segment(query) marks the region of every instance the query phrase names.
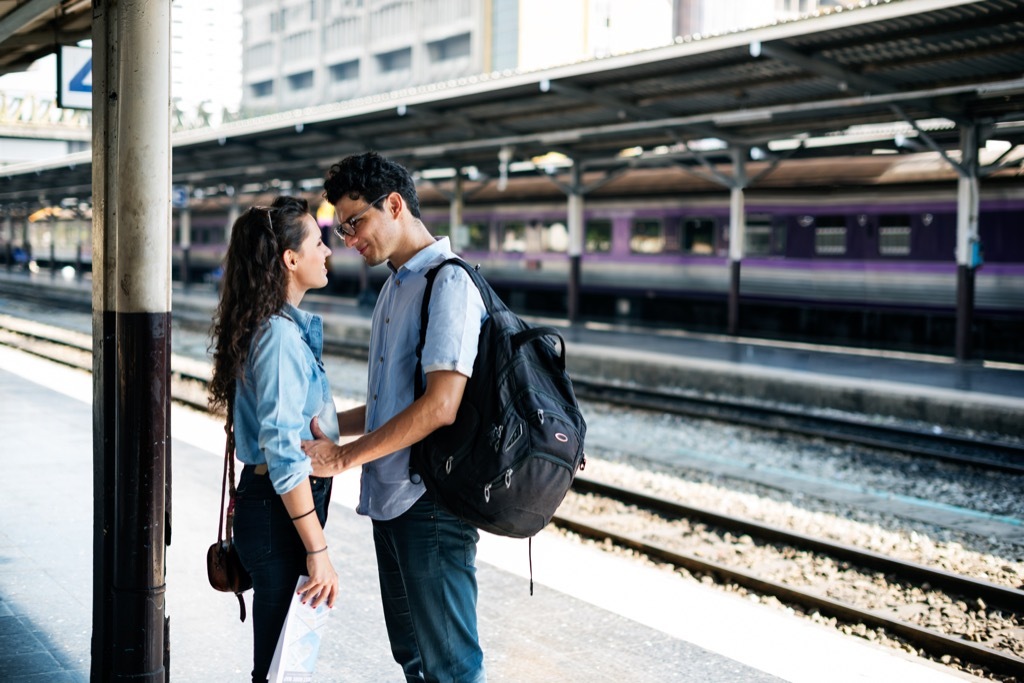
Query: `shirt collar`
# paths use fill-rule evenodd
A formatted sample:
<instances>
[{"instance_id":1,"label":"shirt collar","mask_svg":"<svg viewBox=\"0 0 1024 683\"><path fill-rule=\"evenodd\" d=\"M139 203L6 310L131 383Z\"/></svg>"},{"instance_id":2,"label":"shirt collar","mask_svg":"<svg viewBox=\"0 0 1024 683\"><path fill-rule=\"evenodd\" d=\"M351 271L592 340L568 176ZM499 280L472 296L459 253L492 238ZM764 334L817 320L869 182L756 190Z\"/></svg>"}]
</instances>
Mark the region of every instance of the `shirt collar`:
<instances>
[{"instance_id":1,"label":"shirt collar","mask_svg":"<svg viewBox=\"0 0 1024 683\"><path fill-rule=\"evenodd\" d=\"M281 313L294 321L307 336L315 316L314 314L304 311L287 302L285 302L282 308Z\"/></svg>"},{"instance_id":2,"label":"shirt collar","mask_svg":"<svg viewBox=\"0 0 1024 683\"><path fill-rule=\"evenodd\" d=\"M425 247L415 254L401 267L396 269L390 261L387 262L388 266L396 276L401 276L403 270L414 273L425 271L446 256L451 253L450 246L450 242L448 237L441 237L436 239L433 243Z\"/></svg>"}]
</instances>

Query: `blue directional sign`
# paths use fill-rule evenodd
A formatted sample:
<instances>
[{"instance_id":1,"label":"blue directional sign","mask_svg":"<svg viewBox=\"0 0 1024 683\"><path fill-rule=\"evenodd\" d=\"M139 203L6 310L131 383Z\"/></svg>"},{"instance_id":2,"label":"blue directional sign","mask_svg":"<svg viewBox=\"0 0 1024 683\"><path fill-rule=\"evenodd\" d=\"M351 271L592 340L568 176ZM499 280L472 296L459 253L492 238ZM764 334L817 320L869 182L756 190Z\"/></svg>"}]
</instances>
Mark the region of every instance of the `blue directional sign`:
<instances>
[{"instance_id":1,"label":"blue directional sign","mask_svg":"<svg viewBox=\"0 0 1024 683\"><path fill-rule=\"evenodd\" d=\"M172 207L177 209L186 208L188 205L188 191L186 187L182 186L173 186L171 194L172 203Z\"/></svg>"},{"instance_id":2,"label":"blue directional sign","mask_svg":"<svg viewBox=\"0 0 1024 683\"><path fill-rule=\"evenodd\" d=\"M61 46L58 56L58 106L63 108L84 109L92 109L92 49L74 46Z\"/></svg>"}]
</instances>

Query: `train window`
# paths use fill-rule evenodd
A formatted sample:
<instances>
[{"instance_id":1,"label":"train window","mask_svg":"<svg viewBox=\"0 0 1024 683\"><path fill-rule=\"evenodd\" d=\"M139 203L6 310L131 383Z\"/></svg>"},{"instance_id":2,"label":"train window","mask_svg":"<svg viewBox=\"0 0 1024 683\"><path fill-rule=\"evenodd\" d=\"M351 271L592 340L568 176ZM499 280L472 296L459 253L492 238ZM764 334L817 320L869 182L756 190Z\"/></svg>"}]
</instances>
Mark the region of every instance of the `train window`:
<instances>
[{"instance_id":1,"label":"train window","mask_svg":"<svg viewBox=\"0 0 1024 683\"><path fill-rule=\"evenodd\" d=\"M909 216L905 215L882 215L879 220L879 254L885 256L908 256L911 251L911 230Z\"/></svg>"},{"instance_id":2,"label":"train window","mask_svg":"<svg viewBox=\"0 0 1024 683\"><path fill-rule=\"evenodd\" d=\"M682 249L685 253L704 255L710 255L714 253L714 220L710 218L686 218L683 222L683 238Z\"/></svg>"},{"instance_id":3,"label":"train window","mask_svg":"<svg viewBox=\"0 0 1024 683\"><path fill-rule=\"evenodd\" d=\"M588 253L606 253L610 251L612 235L612 222L608 219L589 219L585 225L585 251Z\"/></svg>"},{"instance_id":4,"label":"train window","mask_svg":"<svg viewBox=\"0 0 1024 683\"><path fill-rule=\"evenodd\" d=\"M487 223L471 222L466 224L455 239L458 250L481 251L487 251L489 247ZM435 222L431 224L433 234L437 237L448 237L452 239L450 222L445 222Z\"/></svg>"},{"instance_id":5,"label":"train window","mask_svg":"<svg viewBox=\"0 0 1024 683\"><path fill-rule=\"evenodd\" d=\"M503 222L500 227L500 233L502 236L501 249L503 252L522 253L526 251L526 226L524 222L519 221Z\"/></svg>"},{"instance_id":6,"label":"train window","mask_svg":"<svg viewBox=\"0 0 1024 683\"><path fill-rule=\"evenodd\" d=\"M664 252L665 240L662 222L660 219L635 219L631 227L630 246L631 252L652 254Z\"/></svg>"},{"instance_id":7,"label":"train window","mask_svg":"<svg viewBox=\"0 0 1024 683\"><path fill-rule=\"evenodd\" d=\"M815 232L815 255L845 255L847 248L846 240L847 238L847 229L844 227L816 227Z\"/></svg>"},{"instance_id":8,"label":"train window","mask_svg":"<svg viewBox=\"0 0 1024 683\"><path fill-rule=\"evenodd\" d=\"M490 247L488 224L479 222L470 222L465 225L466 234L461 237L466 240L460 244L461 248L472 251L488 251Z\"/></svg>"},{"instance_id":9,"label":"train window","mask_svg":"<svg viewBox=\"0 0 1024 683\"><path fill-rule=\"evenodd\" d=\"M544 251L553 252L566 252L568 248L568 230L566 226L563 222L555 222L543 226L541 238L542 246Z\"/></svg>"}]
</instances>

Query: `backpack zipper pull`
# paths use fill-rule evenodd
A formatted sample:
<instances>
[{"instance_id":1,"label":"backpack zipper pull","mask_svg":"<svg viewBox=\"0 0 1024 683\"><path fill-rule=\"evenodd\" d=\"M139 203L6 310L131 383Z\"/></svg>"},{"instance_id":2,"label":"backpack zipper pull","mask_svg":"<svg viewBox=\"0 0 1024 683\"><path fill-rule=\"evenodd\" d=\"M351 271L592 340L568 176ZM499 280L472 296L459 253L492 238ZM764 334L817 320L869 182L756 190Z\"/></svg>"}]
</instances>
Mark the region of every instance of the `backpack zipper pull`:
<instances>
[{"instance_id":1,"label":"backpack zipper pull","mask_svg":"<svg viewBox=\"0 0 1024 683\"><path fill-rule=\"evenodd\" d=\"M508 468L505 473L505 478L504 480L506 488L510 488L511 480L513 472L512 468Z\"/></svg>"},{"instance_id":2,"label":"backpack zipper pull","mask_svg":"<svg viewBox=\"0 0 1024 683\"><path fill-rule=\"evenodd\" d=\"M489 504L490 498L490 493L491 485L492 484L488 483L483 490L485 502Z\"/></svg>"},{"instance_id":3,"label":"backpack zipper pull","mask_svg":"<svg viewBox=\"0 0 1024 683\"><path fill-rule=\"evenodd\" d=\"M501 442L503 431L503 425L493 425L491 430L490 439L492 447L496 452L499 449Z\"/></svg>"},{"instance_id":4,"label":"backpack zipper pull","mask_svg":"<svg viewBox=\"0 0 1024 683\"><path fill-rule=\"evenodd\" d=\"M450 474L451 472L453 461L453 456L449 456L446 460L445 467L446 474Z\"/></svg>"},{"instance_id":5,"label":"backpack zipper pull","mask_svg":"<svg viewBox=\"0 0 1024 683\"><path fill-rule=\"evenodd\" d=\"M537 412L537 416L540 424L544 424L545 419L544 416L544 411L543 409L539 409L535 412Z\"/></svg>"}]
</instances>

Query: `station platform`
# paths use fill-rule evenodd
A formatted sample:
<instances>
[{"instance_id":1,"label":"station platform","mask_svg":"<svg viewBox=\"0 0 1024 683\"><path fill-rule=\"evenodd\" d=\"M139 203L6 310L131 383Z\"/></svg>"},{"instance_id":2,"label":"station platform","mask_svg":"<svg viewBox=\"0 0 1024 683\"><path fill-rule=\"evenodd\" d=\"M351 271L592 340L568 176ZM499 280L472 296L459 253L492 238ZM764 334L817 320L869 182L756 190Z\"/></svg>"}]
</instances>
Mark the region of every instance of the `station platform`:
<instances>
[{"instance_id":1,"label":"station platform","mask_svg":"<svg viewBox=\"0 0 1024 683\"><path fill-rule=\"evenodd\" d=\"M796 410L828 410L860 415L873 415L918 422L933 428L1024 438L1024 365L975 361L959 363L950 357L698 333L615 324L587 323L569 326L564 319L529 319L533 323L559 327L568 345L567 363L571 377L598 379L646 389L659 389L693 395L722 397L742 402L790 407ZM370 309L338 298L308 293L302 306L324 316L325 339L357 346L368 346ZM215 304L212 294L178 292L174 298L175 310L209 317Z\"/></svg>"},{"instance_id":2,"label":"station platform","mask_svg":"<svg viewBox=\"0 0 1024 683\"><path fill-rule=\"evenodd\" d=\"M568 343L568 369L574 378L600 379L648 389L657 388L699 396L712 396L802 410L834 411L920 422L926 428L1024 438L1024 365L980 361L956 362L952 357L749 338L593 322L569 326L566 320L529 318L530 322L559 327ZM351 299L311 292L303 299L303 308L323 315L326 341L366 349L369 340L371 308ZM18 287L57 288L65 298L87 308L91 306L91 284L87 279L67 281L44 274L10 273L0 270L0 299L17 296ZM210 284L195 284L186 290L175 282L171 303L175 317L188 318L208 326L217 303L217 293Z\"/></svg>"},{"instance_id":3,"label":"station platform","mask_svg":"<svg viewBox=\"0 0 1024 683\"><path fill-rule=\"evenodd\" d=\"M679 574L545 530L533 540L534 596L529 596L527 542L483 535L479 550L480 630L491 683L769 682L834 683L898 680L905 683L965 681L973 677L832 630L693 581ZM6 439L0 460L9 476L0 477L0 681L7 683L65 683L89 681L92 584L92 379L89 375L0 346L0 426ZM205 574L205 550L216 538L224 434L221 424L203 413L172 406L173 534L167 553L166 615L170 618L170 680L201 683L248 680L252 625L239 623L235 597L210 589ZM401 683L401 673L390 657L379 600L369 521L353 512L358 483L356 473L338 477L326 531L332 559L342 578L342 596L326 627L315 680L363 683Z\"/></svg>"}]
</instances>

